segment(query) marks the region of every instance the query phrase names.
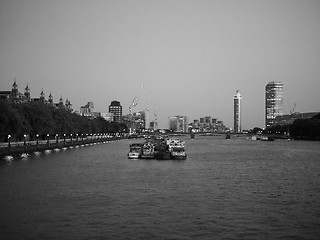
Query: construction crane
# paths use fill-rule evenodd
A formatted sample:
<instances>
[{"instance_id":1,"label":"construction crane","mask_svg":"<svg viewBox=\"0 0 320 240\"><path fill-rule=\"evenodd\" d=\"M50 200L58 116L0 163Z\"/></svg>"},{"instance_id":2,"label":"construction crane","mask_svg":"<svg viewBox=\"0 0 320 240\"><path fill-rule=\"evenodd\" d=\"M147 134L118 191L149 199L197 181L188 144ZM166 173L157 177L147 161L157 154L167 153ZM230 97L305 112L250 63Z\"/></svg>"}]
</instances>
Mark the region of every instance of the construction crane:
<instances>
[{"instance_id":1,"label":"construction crane","mask_svg":"<svg viewBox=\"0 0 320 240\"><path fill-rule=\"evenodd\" d=\"M129 112L130 116L132 113L132 109L137 106L138 102L137 103L138 99L136 96L135 96L132 102L129 107Z\"/></svg>"},{"instance_id":2,"label":"construction crane","mask_svg":"<svg viewBox=\"0 0 320 240\"><path fill-rule=\"evenodd\" d=\"M294 113L297 103L295 103L291 111L290 110L290 115L294 114Z\"/></svg>"},{"instance_id":3,"label":"construction crane","mask_svg":"<svg viewBox=\"0 0 320 240\"><path fill-rule=\"evenodd\" d=\"M129 122L130 120L129 132L130 136L134 131L134 127L135 129L133 121L132 109L137 106L138 102L138 98L135 96L131 103L129 107Z\"/></svg>"}]
</instances>

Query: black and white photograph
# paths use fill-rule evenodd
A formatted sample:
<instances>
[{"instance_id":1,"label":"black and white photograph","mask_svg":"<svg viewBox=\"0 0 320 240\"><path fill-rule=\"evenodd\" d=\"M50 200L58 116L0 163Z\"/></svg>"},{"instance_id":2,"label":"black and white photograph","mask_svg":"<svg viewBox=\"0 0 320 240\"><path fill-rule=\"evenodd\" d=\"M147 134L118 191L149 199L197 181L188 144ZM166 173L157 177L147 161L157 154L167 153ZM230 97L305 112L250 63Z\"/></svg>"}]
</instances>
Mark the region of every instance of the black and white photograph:
<instances>
[{"instance_id":1,"label":"black and white photograph","mask_svg":"<svg viewBox=\"0 0 320 240\"><path fill-rule=\"evenodd\" d=\"M320 0L46 0L0 0L0 238L11 240L73 239L148 240L233 240L279 239L316 240L320 238Z\"/></svg>"}]
</instances>

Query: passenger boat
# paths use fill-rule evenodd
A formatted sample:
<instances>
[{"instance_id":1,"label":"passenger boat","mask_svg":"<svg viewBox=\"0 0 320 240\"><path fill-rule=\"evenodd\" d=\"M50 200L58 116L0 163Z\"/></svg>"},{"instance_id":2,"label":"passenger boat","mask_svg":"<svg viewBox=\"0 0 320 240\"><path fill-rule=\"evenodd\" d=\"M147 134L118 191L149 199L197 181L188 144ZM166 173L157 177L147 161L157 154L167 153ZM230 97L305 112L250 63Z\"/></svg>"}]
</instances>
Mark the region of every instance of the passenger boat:
<instances>
[{"instance_id":1,"label":"passenger boat","mask_svg":"<svg viewBox=\"0 0 320 240\"><path fill-rule=\"evenodd\" d=\"M185 150L185 147L179 146L175 147L174 146L171 150L172 159L177 160L185 160L187 157Z\"/></svg>"},{"instance_id":2,"label":"passenger boat","mask_svg":"<svg viewBox=\"0 0 320 240\"><path fill-rule=\"evenodd\" d=\"M162 150L160 151L156 151L155 156L156 159L159 160L171 160L172 158L171 152L168 150Z\"/></svg>"},{"instance_id":3,"label":"passenger boat","mask_svg":"<svg viewBox=\"0 0 320 240\"><path fill-rule=\"evenodd\" d=\"M190 133L191 139L194 139L195 137L195 133L193 131Z\"/></svg>"},{"instance_id":4,"label":"passenger boat","mask_svg":"<svg viewBox=\"0 0 320 240\"><path fill-rule=\"evenodd\" d=\"M171 152L169 151L169 147L166 143L162 142L162 143L157 144L155 148L155 158L158 160L170 160L171 158Z\"/></svg>"},{"instance_id":5,"label":"passenger boat","mask_svg":"<svg viewBox=\"0 0 320 240\"><path fill-rule=\"evenodd\" d=\"M152 159L154 158L158 160L185 160L187 157L186 151L185 142L179 139L173 138L155 138L152 140L148 140L144 143L134 143L130 145L130 150L128 154L128 159L136 159L140 158L145 159Z\"/></svg>"},{"instance_id":6,"label":"passenger boat","mask_svg":"<svg viewBox=\"0 0 320 240\"><path fill-rule=\"evenodd\" d=\"M141 157L142 151L142 144L140 143L134 143L130 145L130 149L128 154L128 158L131 159L137 159Z\"/></svg>"},{"instance_id":7,"label":"passenger boat","mask_svg":"<svg viewBox=\"0 0 320 240\"><path fill-rule=\"evenodd\" d=\"M146 159L154 159L155 157L154 145L150 142L145 142L147 143L144 143L142 147L141 158Z\"/></svg>"}]
</instances>

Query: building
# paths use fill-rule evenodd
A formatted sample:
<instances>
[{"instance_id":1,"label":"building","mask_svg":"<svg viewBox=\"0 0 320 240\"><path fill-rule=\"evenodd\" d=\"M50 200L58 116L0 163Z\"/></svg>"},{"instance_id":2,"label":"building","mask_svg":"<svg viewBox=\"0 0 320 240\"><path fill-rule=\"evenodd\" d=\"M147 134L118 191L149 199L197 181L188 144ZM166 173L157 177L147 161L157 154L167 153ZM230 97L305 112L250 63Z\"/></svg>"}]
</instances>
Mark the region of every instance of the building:
<instances>
[{"instance_id":1,"label":"building","mask_svg":"<svg viewBox=\"0 0 320 240\"><path fill-rule=\"evenodd\" d=\"M178 132L188 132L188 126L187 117L185 116L171 116L173 117L169 117L169 128L171 131Z\"/></svg>"},{"instance_id":2,"label":"building","mask_svg":"<svg viewBox=\"0 0 320 240\"><path fill-rule=\"evenodd\" d=\"M158 131L158 124L156 120L154 121L150 121L150 130L156 131L157 129Z\"/></svg>"},{"instance_id":3,"label":"building","mask_svg":"<svg viewBox=\"0 0 320 240\"><path fill-rule=\"evenodd\" d=\"M318 112L309 112L305 113L295 112L296 113L286 114L281 116L277 116L275 119L275 124L280 125L284 125L293 124L294 121L298 119L310 119L320 113Z\"/></svg>"},{"instance_id":4,"label":"building","mask_svg":"<svg viewBox=\"0 0 320 240\"><path fill-rule=\"evenodd\" d=\"M80 107L80 115L83 116L89 117L93 117L93 111L94 107L93 102L89 102L85 105Z\"/></svg>"},{"instance_id":5,"label":"building","mask_svg":"<svg viewBox=\"0 0 320 240\"><path fill-rule=\"evenodd\" d=\"M240 90L236 90L236 92L234 96L234 131L235 133L239 133L242 132L242 117L241 100L242 100L241 95L239 91Z\"/></svg>"},{"instance_id":6,"label":"building","mask_svg":"<svg viewBox=\"0 0 320 240\"><path fill-rule=\"evenodd\" d=\"M109 106L109 112L114 114L114 122L118 122L118 123L122 122L122 106L121 106L119 101L112 101L110 105Z\"/></svg>"},{"instance_id":7,"label":"building","mask_svg":"<svg viewBox=\"0 0 320 240\"><path fill-rule=\"evenodd\" d=\"M100 116L106 120L106 121L111 122L114 120L114 114L109 112L107 113L100 113Z\"/></svg>"},{"instance_id":8,"label":"building","mask_svg":"<svg viewBox=\"0 0 320 240\"><path fill-rule=\"evenodd\" d=\"M271 126L275 124L275 120L277 116L283 116L283 84L280 82L270 82L266 85L265 90L265 126L266 128Z\"/></svg>"},{"instance_id":9,"label":"building","mask_svg":"<svg viewBox=\"0 0 320 240\"><path fill-rule=\"evenodd\" d=\"M50 105L57 108L63 108L69 111L72 111L72 105L70 101L68 100L67 99L66 104L63 104L63 100L61 96L60 101L59 103L54 103L53 101L53 97L51 93L51 91L47 101L47 99L45 99L45 94L43 90L40 93L40 97L38 98L31 98L30 91L28 84L27 85L24 90L24 94L23 94L18 91L18 86L15 78L11 91L0 91L0 99L5 100L7 100L16 103L24 103L35 102L39 102Z\"/></svg>"},{"instance_id":10,"label":"building","mask_svg":"<svg viewBox=\"0 0 320 240\"><path fill-rule=\"evenodd\" d=\"M204 116L206 117L201 117L198 119L193 120L192 124L191 122L190 124L190 128L197 132L208 132L221 133L226 131L227 129L225 125L224 125L222 121L218 121L217 118L213 118L210 116Z\"/></svg>"},{"instance_id":11,"label":"building","mask_svg":"<svg viewBox=\"0 0 320 240\"><path fill-rule=\"evenodd\" d=\"M10 91L0 91L0 99L7 100L18 103L21 103L26 102L30 100L30 97L28 99L27 93L30 96L30 91L28 87L26 87L25 92L25 94L20 93L18 90L18 86L16 82L16 80L14 80L14 82L12 86L12 90Z\"/></svg>"}]
</instances>

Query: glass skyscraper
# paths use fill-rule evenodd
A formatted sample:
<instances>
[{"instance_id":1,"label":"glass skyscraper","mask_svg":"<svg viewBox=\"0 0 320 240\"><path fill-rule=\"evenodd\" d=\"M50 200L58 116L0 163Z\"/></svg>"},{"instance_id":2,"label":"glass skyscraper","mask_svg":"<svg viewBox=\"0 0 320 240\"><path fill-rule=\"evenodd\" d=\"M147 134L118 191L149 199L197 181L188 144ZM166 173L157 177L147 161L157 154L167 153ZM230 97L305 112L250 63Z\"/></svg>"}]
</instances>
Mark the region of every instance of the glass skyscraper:
<instances>
[{"instance_id":1,"label":"glass skyscraper","mask_svg":"<svg viewBox=\"0 0 320 240\"><path fill-rule=\"evenodd\" d=\"M241 132L242 131L242 127L241 110L241 95L239 91L240 90L237 90L234 96L234 132L237 133Z\"/></svg>"},{"instance_id":2,"label":"glass skyscraper","mask_svg":"<svg viewBox=\"0 0 320 240\"><path fill-rule=\"evenodd\" d=\"M270 82L266 85L265 90L265 127L267 127L272 126L275 122L275 118L278 116L283 116L283 84L280 82Z\"/></svg>"}]
</instances>

